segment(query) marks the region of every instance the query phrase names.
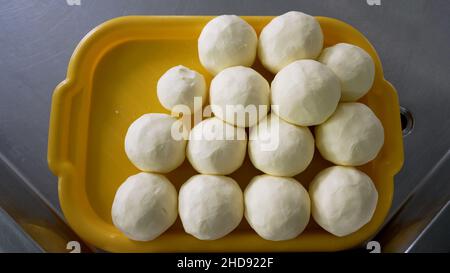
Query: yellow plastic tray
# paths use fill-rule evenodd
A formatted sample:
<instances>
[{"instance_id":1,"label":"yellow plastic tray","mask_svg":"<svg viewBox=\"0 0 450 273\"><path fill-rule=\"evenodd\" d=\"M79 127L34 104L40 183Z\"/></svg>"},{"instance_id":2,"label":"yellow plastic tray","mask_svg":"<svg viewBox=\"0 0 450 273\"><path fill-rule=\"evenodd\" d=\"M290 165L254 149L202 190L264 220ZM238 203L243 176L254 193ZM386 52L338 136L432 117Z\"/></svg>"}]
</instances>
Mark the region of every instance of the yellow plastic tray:
<instances>
[{"instance_id":1,"label":"yellow plastic tray","mask_svg":"<svg viewBox=\"0 0 450 273\"><path fill-rule=\"evenodd\" d=\"M385 129L385 143L377 158L372 162L361 167L374 181L379 194L379 201L373 219L359 231L346 237L338 238L321 229L312 219L306 230L297 238L289 241L275 242L264 240L253 231L244 219L235 231L221 239L213 241L201 241L185 233L179 220L158 239L148 242L138 242L127 239L112 224L110 211L115 192L119 186L128 176L139 172L129 161L124 151L124 139L128 126L142 114L150 112L166 112L159 103L156 96L156 84L159 77L170 67L182 64L203 73L209 82L211 78L199 62L197 54L197 38L202 28L213 17L205 16L179 17L130 16L113 19L97 27L84 37L73 54L68 67L67 78L56 87L53 96L50 122L48 152L48 164L53 173L58 176L59 196L62 210L69 224L82 239L99 248L114 252L187 252L314 251L333 251L351 248L361 244L375 234L383 222L390 207L393 193L393 177L401 168L403 161L403 149L398 99L395 89L384 79L381 63L374 49L362 34L347 24L332 18L317 17L324 32L325 46L345 42L360 46L370 54L375 62L376 70L375 82L372 89L361 101L367 104L381 120ZM309 182L318 171L331 164L322 159L317 151L310 167L296 178L307 187ZM178 189L183 182L196 173L186 160L181 166L167 176ZM243 166L232 175L244 189L251 178L260 173L251 164L247 158ZM258 32L270 21L273 17L244 17ZM270 81L274 78L258 62L253 66Z\"/></svg>"}]
</instances>

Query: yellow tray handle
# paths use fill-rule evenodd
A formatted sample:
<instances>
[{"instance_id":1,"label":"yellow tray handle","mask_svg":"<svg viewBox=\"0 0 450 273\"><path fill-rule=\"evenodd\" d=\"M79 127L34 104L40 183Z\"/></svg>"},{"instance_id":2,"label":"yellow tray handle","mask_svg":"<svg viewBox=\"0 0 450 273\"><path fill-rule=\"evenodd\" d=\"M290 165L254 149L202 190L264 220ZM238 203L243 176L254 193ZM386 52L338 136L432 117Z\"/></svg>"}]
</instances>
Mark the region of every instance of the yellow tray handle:
<instances>
[{"instance_id":1,"label":"yellow tray handle","mask_svg":"<svg viewBox=\"0 0 450 273\"><path fill-rule=\"evenodd\" d=\"M70 124L77 116L72 114L72 98L75 94L79 93L74 84L66 79L56 87L52 97L51 113L49 125L48 148L47 160L51 171L56 175L60 175L64 166L71 163L69 160L69 150L70 144L68 143L70 138Z\"/></svg>"}]
</instances>

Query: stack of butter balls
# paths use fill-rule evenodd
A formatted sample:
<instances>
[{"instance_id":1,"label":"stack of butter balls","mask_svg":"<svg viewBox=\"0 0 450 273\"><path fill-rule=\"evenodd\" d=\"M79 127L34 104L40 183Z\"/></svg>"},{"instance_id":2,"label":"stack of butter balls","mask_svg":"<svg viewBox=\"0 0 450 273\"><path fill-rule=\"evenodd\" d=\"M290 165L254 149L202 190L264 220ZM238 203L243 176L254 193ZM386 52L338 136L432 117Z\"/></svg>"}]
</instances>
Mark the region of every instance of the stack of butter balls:
<instances>
[{"instance_id":1,"label":"stack of butter balls","mask_svg":"<svg viewBox=\"0 0 450 273\"><path fill-rule=\"evenodd\" d=\"M157 84L157 95L163 107L175 114L146 113L131 124L125 138L125 151L130 161L142 172L128 178L118 189L112 207L112 221L130 240L147 241L156 238L171 226L179 214L185 231L201 240L215 240L227 235L237 227L244 217L254 231L264 239L276 241L293 239L304 231L311 217L326 231L336 236L346 236L358 230L370 221L377 205L378 195L371 177L354 167L368 163L376 157L384 143L384 131L381 122L369 107L357 101L371 89L375 74L374 62L368 53L355 45L340 43L323 49L324 39L320 24L314 17L297 11L291 11L274 18L262 30L259 37L251 25L236 15L217 16L205 25L198 39L198 53L200 62L207 71L214 76L209 87L200 73L182 65L172 67L163 74ZM189 132L188 138L174 137L173 130L184 125L176 115L179 104L193 112L201 110L194 102L195 97L200 98L200 106L205 106L208 95L213 116L198 123ZM335 165L319 172L310 183L307 189L293 177L307 169L313 158L316 148L321 156ZM178 194L175 188L163 174L175 170L186 158L199 174L188 179L181 187ZM251 163L264 174L252 178L243 192L237 181L225 175L233 173L243 164L247 151ZM276 75L271 83L251 67L257 57L266 69ZM256 115L248 115L252 107L258 110ZM232 105L234 112L226 111Z\"/></svg>"}]
</instances>

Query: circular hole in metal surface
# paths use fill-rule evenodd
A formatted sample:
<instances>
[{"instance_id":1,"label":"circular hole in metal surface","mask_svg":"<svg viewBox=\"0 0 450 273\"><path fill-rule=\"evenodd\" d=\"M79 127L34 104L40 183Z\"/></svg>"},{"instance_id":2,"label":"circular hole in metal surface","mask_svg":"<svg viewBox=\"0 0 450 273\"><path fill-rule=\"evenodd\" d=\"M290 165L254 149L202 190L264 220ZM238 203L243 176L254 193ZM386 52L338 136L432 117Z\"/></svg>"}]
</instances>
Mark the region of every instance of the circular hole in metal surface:
<instances>
[{"instance_id":1,"label":"circular hole in metal surface","mask_svg":"<svg viewBox=\"0 0 450 273\"><path fill-rule=\"evenodd\" d=\"M400 107L400 114L402 130L403 136L406 136L410 134L414 126L414 119L410 111L407 109L403 107Z\"/></svg>"}]
</instances>

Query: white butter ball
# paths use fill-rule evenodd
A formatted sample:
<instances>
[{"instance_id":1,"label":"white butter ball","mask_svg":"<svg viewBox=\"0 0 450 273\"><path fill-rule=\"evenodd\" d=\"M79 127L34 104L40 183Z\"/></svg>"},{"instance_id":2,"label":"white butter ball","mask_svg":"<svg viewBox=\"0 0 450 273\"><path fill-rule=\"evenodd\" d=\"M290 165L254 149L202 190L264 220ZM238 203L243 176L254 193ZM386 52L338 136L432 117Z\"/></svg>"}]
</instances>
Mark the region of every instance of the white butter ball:
<instances>
[{"instance_id":1,"label":"white butter ball","mask_svg":"<svg viewBox=\"0 0 450 273\"><path fill-rule=\"evenodd\" d=\"M309 192L312 205L312 215L314 219L322 228L335 235L340 237L348 235L358 230L371 220L377 205L378 195L377 191L370 177L364 173L352 167L335 166L326 169L322 171L314 178L309 187Z\"/></svg>"},{"instance_id":2,"label":"white butter ball","mask_svg":"<svg viewBox=\"0 0 450 273\"><path fill-rule=\"evenodd\" d=\"M249 139L249 157L254 166L265 173L278 176L294 176L304 171L313 159L314 151L314 139L312 134L308 128L293 125L284 121L274 114L270 114L267 118L263 120L256 126L250 128Z\"/></svg>"},{"instance_id":3,"label":"white butter ball","mask_svg":"<svg viewBox=\"0 0 450 273\"><path fill-rule=\"evenodd\" d=\"M211 74L215 75L225 68L235 66L251 66L255 59L257 48L257 36L255 30L246 21L235 15L221 15L209 21L203 29L198 40L198 50L200 62Z\"/></svg>"},{"instance_id":4,"label":"white butter ball","mask_svg":"<svg viewBox=\"0 0 450 273\"><path fill-rule=\"evenodd\" d=\"M373 85L375 74L375 66L373 61L369 54L360 47L345 43L340 43L324 49L319 58L319 61L323 63L333 70L340 80L342 88L342 94L341 101L356 101L367 93Z\"/></svg>"},{"instance_id":5,"label":"white butter ball","mask_svg":"<svg viewBox=\"0 0 450 273\"><path fill-rule=\"evenodd\" d=\"M270 107L270 86L266 79L253 69L241 66L226 68L222 71L212 80L210 88L210 101L212 112L219 118L231 124L241 127L246 127L254 125L261 119L265 117Z\"/></svg>"},{"instance_id":6,"label":"white butter ball","mask_svg":"<svg viewBox=\"0 0 450 273\"><path fill-rule=\"evenodd\" d=\"M258 46L258 56L264 66L273 73L276 73L287 65L296 60L303 59L315 59L321 52L323 45L323 34L320 25L317 20L313 17L304 13L295 11L290 11L273 19L269 24L264 27L260 34Z\"/></svg>"},{"instance_id":7,"label":"white butter ball","mask_svg":"<svg viewBox=\"0 0 450 273\"><path fill-rule=\"evenodd\" d=\"M133 240L140 241L147 241L155 239L170 227L175 221L177 217L177 193L175 188L168 179L161 175L142 172L138 174L131 176L120 186L116 193L112 207L112 220L114 225L128 237Z\"/></svg>"},{"instance_id":8,"label":"white butter ball","mask_svg":"<svg viewBox=\"0 0 450 273\"><path fill-rule=\"evenodd\" d=\"M157 84L157 95L160 102L166 110L174 110L175 113L179 113L175 106L182 105L188 106L192 114L201 108L206 99L206 85L204 77L197 72L181 65L179 65L171 68L162 75ZM194 105L194 98L199 97L201 103Z\"/></svg>"},{"instance_id":9,"label":"white butter ball","mask_svg":"<svg viewBox=\"0 0 450 273\"><path fill-rule=\"evenodd\" d=\"M262 237L267 240L277 241L293 239L303 232L309 221L310 217L310 199L307 191L298 181L292 178L280 177L265 175L261 175L253 178L245 190L244 194L245 204L245 217L252 228Z\"/></svg>"},{"instance_id":10,"label":"white butter ball","mask_svg":"<svg viewBox=\"0 0 450 273\"><path fill-rule=\"evenodd\" d=\"M186 151L188 160L197 171L204 174L219 174L224 175L232 173L242 165L245 157L247 145L247 138L245 130L228 124L217 118L213 117L202 121L194 127L190 133Z\"/></svg>"},{"instance_id":11,"label":"white butter ball","mask_svg":"<svg viewBox=\"0 0 450 273\"><path fill-rule=\"evenodd\" d=\"M226 235L235 229L242 220L244 208L243 205L243 194L238 184L231 178L225 176L203 175L197 175L190 178L187 182L182 185L179 195L179 210L181 221L186 232L201 240L213 240L218 239Z\"/></svg>"},{"instance_id":12,"label":"white butter ball","mask_svg":"<svg viewBox=\"0 0 450 273\"><path fill-rule=\"evenodd\" d=\"M185 158L186 140L173 133L181 130L174 130L182 126L181 122L167 114L151 113L149 114L144 114L130 125L125 138L125 151L130 161L139 169L143 171L166 173L171 171L181 165Z\"/></svg>"},{"instance_id":13,"label":"white butter ball","mask_svg":"<svg viewBox=\"0 0 450 273\"><path fill-rule=\"evenodd\" d=\"M316 145L322 156L326 159L338 165L353 166L357 166L362 165L374 159L378 154L384 143L384 130L380 121L368 106L360 103L340 103L337 108L336 112L324 123L315 128Z\"/></svg>"},{"instance_id":14,"label":"white butter ball","mask_svg":"<svg viewBox=\"0 0 450 273\"><path fill-rule=\"evenodd\" d=\"M333 114L336 108L340 98L341 94L339 79L331 70L324 65L314 60L300 60L292 63L282 69L275 77L271 86L271 99L273 105L277 105L280 107L274 107L273 111L282 118L291 123L303 126L310 126L322 123Z\"/></svg>"}]
</instances>

